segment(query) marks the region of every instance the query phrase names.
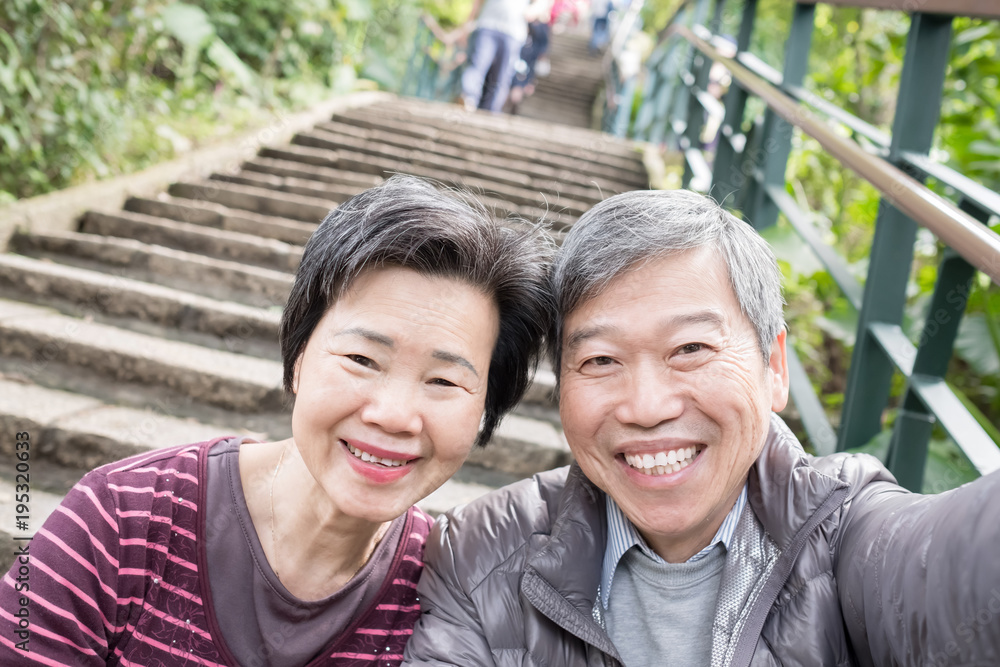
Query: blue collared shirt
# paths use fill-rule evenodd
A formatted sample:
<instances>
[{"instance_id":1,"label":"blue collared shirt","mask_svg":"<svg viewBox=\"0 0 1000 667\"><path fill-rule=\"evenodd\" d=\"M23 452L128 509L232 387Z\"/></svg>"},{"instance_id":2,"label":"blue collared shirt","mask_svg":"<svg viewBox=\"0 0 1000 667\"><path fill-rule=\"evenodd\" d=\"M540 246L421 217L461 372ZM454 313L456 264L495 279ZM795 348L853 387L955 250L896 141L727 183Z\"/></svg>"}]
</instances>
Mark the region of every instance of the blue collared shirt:
<instances>
[{"instance_id":1,"label":"blue collared shirt","mask_svg":"<svg viewBox=\"0 0 1000 667\"><path fill-rule=\"evenodd\" d=\"M666 562L650 548L634 526L610 495L606 495L607 520L608 536L603 563L600 588L600 599L604 609L608 608L611 587L617 567L621 559L628 550L636 546L646 555L656 562L661 564ZM693 562L705 557L718 543L722 543L727 551L740 517L747 501L747 487L745 483L741 494L717 531L710 544L686 561Z\"/></svg>"}]
</instances>

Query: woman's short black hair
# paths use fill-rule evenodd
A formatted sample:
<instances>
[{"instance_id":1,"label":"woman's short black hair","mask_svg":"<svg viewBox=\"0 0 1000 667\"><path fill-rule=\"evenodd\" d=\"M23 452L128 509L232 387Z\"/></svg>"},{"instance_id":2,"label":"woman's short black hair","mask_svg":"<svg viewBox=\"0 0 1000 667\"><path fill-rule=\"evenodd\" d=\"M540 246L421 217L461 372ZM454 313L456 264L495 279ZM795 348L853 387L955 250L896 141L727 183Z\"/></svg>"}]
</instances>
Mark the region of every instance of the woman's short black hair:
<instances>
[{"instance_id":1,"label":"woman's short black hair","mask_svg":"<svg viewBox=\"0 0 1000 667\"><path fill-rule=\"evenodd\" d=\"M423 274L458 279L476 288L494 300L499 312L499 333L490 364L483 422L475 444L486 445L503 416L518 403L531 382L554 311L547 277L555 244L539 225L507 224L498 220L470 196L464 200L415 177L398 175L349 199L328 214L307 243L280 323L279 336L283 365L284 390L292 391L295 365L321 318L365 269L392 266L408 268Z\"/></svg>"}]
</instances>

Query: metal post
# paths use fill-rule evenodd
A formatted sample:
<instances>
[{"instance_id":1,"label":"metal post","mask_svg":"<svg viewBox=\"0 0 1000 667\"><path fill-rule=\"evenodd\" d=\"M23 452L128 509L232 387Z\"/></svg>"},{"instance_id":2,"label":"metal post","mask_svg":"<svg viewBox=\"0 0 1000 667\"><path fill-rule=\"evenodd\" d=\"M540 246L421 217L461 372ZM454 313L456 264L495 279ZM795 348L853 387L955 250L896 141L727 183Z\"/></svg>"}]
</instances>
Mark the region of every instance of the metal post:
<instances>
[{"instance_id":1,"label":"metal post","mask_svg":"<svg viewBox=\"0 0 1000 667\"><path fill-rule=\"evenodd\" d=\"M901 325L916 231L914 222L883 198L880 204L854 350L850 367L838 443L838 451L864 445L881 430L882 413L888 400L894 366L870 332L870 325L877 322ZM948 61L952 17L913 13L896 107L889 160L898 165L901 151L910 151L928 154L938 120L944 79ZM898 436L923 440L924 453L930 427L905 428Z\"/></svg>"},{"instance_id":2,"label":"metal post","mask_svg":"<svg viewBox=\"0 0 1000 667\"><path fill-rule=\"evenodd\" d=\"M749 209L743 212L750 223L758 230L771 226L778 220L778 208L765 193L766 186L774 184L784 188L787 160L790 153L793 127L769 109L766 114L763 128L762 157L763 162L760 166L760 182L750 180ZM801 85L806 74L814 24L815 5L797 3L794 10L790 32L786 44L782 83L784 87Z\"/></svg>"},{"instance_id":3,"label":"metal post","mask_svg":"<svg viewBox=\"0 0 1000 667\"><path fill-rule=\"evenodd\" d=\"M961 320L964 314L976 269L950 248L945 250L939 269L937 280L918 345L912 373L928 376L942 377L946 374ZM886 463L901 485L918 493L922 488L928 445L934 421L933 415L908 385L897 417ZM984 224L989 221L989 213L964 200L959 207Z\"/></svg>"},{"instance_id":4,"label":"metal post","mask_svg":"<svg viewBox=\"0 0 1000 667\"><path fill-rule=\"evenodd\" d=\"M670 141L677 135L673 124L675 120L685 119L688 108L688 97L690 93L683 80L693 69L697 53L694 47L685 43L683 47L688 54L683 58L686 64L681 70L680 76L682 80L675 87L676 94L672 100L672 111L669 115L665 140ZM703 24L708 12L710 0L698 0L691 17L691 24Z\"/></svg>"},{"instance_id":5,"label":"metal post","mask_svg":"<svg viewBox=\"0 0 1000 667\"><path fill-rule=\"evenodd\" d=\"M626 136L631 118L632 102L635 94L636 78L637 77L633 76L622 82L621 90L618 96L618 103L613 118L613 124L609 131L615 136L620 137Z\"/></svg>"},{"instance_id":6,"label":"metal post","mask_svg":"<svg viewBox=\"0 0 1000 667\"><path fill-rule=\"evenodd\" d=\"M705 110L697 98L697 92L706 91L708 87L710 71L713 63L711 59L700 53L695 53L692 62L692 68L695 72L694 83L688 95L687 119L684 134L681 140L680 147L682 151L692 148L700 150L702 145L701 136L704 128ZM723 7L726 0L715 0L715 9L710 27L711 34L716 34L721 23ZM685 167L683 177L683 187L688 188L693 174L689 162L684 160Z\"/></svg>"},{"instance_id":7,"label":"metal post","mask_svg":"<svg viewBox=\"0 0 1000 667\"><path fill-rule=\"evenodd\" d=\"M746 178L736 167L734 159L736 152L731 140L740 132L747 98L746 92L734 79L725 97L725 116L720 129L720 134L713 166L712 195L718 202L725 202L727 198L745 184ZM757 0L746 0L737 41L737 54L749 50L757 7Z\"/></svg>"}]
</instances>

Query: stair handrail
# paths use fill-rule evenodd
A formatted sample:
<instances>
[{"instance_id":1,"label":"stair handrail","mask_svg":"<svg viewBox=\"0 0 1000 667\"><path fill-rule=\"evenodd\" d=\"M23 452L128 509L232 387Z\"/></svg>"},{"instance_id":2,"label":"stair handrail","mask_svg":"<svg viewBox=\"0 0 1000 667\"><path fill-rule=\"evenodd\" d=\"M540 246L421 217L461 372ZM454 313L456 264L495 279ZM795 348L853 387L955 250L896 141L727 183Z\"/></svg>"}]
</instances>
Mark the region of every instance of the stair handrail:
<instances>
[{"instance_id":1,"label":"stair handrail","mask_svg":"<svg viewBox=\"0 0 1000 667\"><path fill-rule=\"evenodd\" d=\"M842 137L827 123L821 120L805 106L736 61L723 55L709 43L710 33L701 25L692 29L676 25L671 32L680 36L709 58L724 65L745 88L760 98L786 121L804 131L844 165L873 185L892 203L955 250L968 262L1000 284L1000 236L945 199L881 157L865 150L855 142Z\"/></svg>"}]
</instances>

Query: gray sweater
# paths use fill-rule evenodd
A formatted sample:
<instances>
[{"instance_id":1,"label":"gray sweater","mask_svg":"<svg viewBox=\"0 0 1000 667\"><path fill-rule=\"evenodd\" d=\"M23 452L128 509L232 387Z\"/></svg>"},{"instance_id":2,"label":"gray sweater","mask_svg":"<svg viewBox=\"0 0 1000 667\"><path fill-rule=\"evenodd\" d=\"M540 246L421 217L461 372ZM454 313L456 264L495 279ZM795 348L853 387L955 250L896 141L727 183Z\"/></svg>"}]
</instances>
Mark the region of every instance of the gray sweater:
<instances>
[{"instance_id":1,"label":"gray sweater","mask_svg":"<svg viewBox=\"0 0 1000 667\"><path fill-rule=\"evenodd\" d=\"M703 667L711 662L713 620L726 553L723 544L717 544L705 557L692 562L676 563L658 563L635 547L629 550L619 563L610 592L609 608L604 615L607 631L628 667Z\"/></svg>"}]
</instances>

